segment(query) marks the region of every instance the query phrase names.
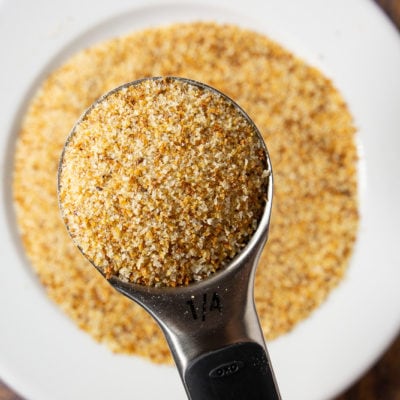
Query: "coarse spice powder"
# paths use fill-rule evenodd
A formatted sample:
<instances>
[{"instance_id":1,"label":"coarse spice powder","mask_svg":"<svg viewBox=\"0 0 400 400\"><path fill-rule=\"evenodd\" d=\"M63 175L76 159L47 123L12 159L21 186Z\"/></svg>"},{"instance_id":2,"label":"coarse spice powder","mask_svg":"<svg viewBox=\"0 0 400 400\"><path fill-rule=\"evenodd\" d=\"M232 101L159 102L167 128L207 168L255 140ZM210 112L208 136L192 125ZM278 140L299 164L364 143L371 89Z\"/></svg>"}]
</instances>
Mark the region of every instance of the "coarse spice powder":
<instances>
[{"instance_id":1,"label":"coarse spice powder","mask_svg":"<svg viewBox=\"0 0 400 400\"><path fill-rule=\"evenodd\" d=\"M14 195L17 218L26 254L51 298L83 329L115 351L139 354L160 363L170 361L169 351L161 332L145 311L113 289L89 263L71 241L59 213L57 194L57 169L62 148L70 131L82 112L102 94L124 83L148 76L182 76L206 83L224 92L245 109L265 138L274 168L274 202L268 243L261 257L256 276L255 298L262 326L267 339L272 339L290 330L320 304L343 277L351 254L358 227L355 131L351 115L341 95L323 74L264 36L235 26L201 22L148 29L104 42L78 53L49 75L35 95L23 120L15 154Z\"/></svg>"},{"instance_id":2,"label":"coarse spice powder","mask_svg":"<svg viewBox=\"0 0 400 400\"><path fill-rule=\"evenodd\" d=\"M94 104L77 124L67 141L60 165L59 178L59 198L62 214L70 234L83 253L109 278L114 275L123 281L152 286L179 286L202 280L225 266L244 248L256 229L266 203L269 174L263 143L254 125L230 99L209 87L186 80L171 78L145 79L115 90Z\"/></svg>"}]
</instances>

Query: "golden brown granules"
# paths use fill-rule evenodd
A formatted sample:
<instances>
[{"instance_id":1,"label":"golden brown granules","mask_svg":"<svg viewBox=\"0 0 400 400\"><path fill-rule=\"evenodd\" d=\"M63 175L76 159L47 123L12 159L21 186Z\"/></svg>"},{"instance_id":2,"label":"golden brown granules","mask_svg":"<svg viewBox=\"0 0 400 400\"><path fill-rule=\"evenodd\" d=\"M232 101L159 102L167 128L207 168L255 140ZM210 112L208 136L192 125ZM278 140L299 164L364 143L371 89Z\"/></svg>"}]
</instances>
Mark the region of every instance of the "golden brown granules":
<instances>
[{"instance_id":1,"label":"golden brown granules","mask_svg":"<svg viewBox=\"0 0 400 400\"><path fill-rule=\"evenodd\" d=\"M256 229L266 203L268 171L262 142L253 124L234 103L220 93L202 85L180 79L165 78L143 80L113 91L93 106L76 126L68 140L63 154L59 176L59 197L62 214L72 237L84 254L109 277L116 274L121 280L152 286L178 286L201 280L225 266L244 248Z\"/></svg>"},{"instance_id":2,"label":"golden brown granules","mask_svg":"<svg viewBox=\"0 0 400 400\"><path fill-rule=\"evenodd\" d=\"M141 354L159 362L169 360L169 351L159 328L142 309L118 293L91 267L72 242L59 215L56 186L58 160L67 135L83 110L102 94L124 83L147 76L173 75L187 77L210 84L228 95L241 105L255 122L266 140L274 169L274 200L269 238L257 271L255 295L262 326L267 338L271 339L291 329L322 302L343 276L354 244L358 219L357 206L355 130L346 104L329 79L262 35L235 27L210 23L190 23L146 30L105 42L77 54L50 75L44 82L32 102L22 124L15 159L14 193L18 222L27 255L49 294L77 324L98 340L107 343L113 351Z\"/></svg>"}]
</instances>

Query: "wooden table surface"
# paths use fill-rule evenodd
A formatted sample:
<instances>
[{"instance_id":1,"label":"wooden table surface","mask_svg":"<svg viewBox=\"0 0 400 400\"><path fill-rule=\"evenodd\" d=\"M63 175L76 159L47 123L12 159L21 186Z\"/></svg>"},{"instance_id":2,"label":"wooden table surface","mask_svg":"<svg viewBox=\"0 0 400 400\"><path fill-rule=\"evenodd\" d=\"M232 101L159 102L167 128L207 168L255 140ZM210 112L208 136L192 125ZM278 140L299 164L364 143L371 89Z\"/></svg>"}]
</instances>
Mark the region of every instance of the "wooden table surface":
<instances>
[{"instance_id":1,"label":"wooden table surface","mask_svg":"<svg viewBox=\"0 0 400 400\"><path fill-rule=\"evenodd\" d=\"M357 382L343 394L334 400L400 400L400 333L396 340L377 363ZM387 14L397 26L400 33L400 0L375 0L385 11ZM0 400L24 400L1 381L0 381Z\"/></svg>"}]
</instances>

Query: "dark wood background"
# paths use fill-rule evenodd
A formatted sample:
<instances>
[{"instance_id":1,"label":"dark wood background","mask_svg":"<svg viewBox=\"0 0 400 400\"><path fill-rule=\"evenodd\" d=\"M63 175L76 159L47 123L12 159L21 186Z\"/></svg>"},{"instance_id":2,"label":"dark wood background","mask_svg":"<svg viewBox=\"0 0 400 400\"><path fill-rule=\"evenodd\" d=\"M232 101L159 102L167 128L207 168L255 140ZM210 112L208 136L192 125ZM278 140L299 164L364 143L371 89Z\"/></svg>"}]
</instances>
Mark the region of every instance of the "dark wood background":
<instances>
[{"instance_id":1,"label":"dark wood background","mask_svg":"<svg viewBox=\"0 0 400 400\"><path fill-rule=\"evenodd\" d=\"M400 334L395 341L378 362L357 382L343 394L334 400L400 400ZM383 9L396 25L400 32L400 0L375 0ZM0 381L0 400L23 400L22 398Z\"/></svg>"}]
</instances>

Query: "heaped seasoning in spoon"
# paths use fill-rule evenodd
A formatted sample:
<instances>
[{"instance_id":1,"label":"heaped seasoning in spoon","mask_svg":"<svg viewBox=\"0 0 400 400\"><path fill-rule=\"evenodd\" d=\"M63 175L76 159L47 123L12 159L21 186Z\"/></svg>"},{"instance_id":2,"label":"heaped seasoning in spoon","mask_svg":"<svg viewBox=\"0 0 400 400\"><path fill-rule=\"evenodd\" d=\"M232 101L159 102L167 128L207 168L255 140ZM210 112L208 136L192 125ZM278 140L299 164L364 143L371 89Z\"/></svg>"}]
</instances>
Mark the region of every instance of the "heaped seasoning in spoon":
<instances>
[{"instance_id":1,"label":"heaped seasoning in spoon","mask_svg":"<svg viewBox=\"0 0 400 400\"><path fill-rule=\"evenodd\" d=\"M60 165L59 182L59 200L64 220L74 241L85 255L109 277L117 275L121 280L151 286L178 286L201 280L227 265L246 245L256 229L266 203L268 174L263 146L255 126L229 98L208 87L191 81L174 78L143 79L110 92L88 110L74 128L66 144Z\"/></svg>"}]
</instances>

